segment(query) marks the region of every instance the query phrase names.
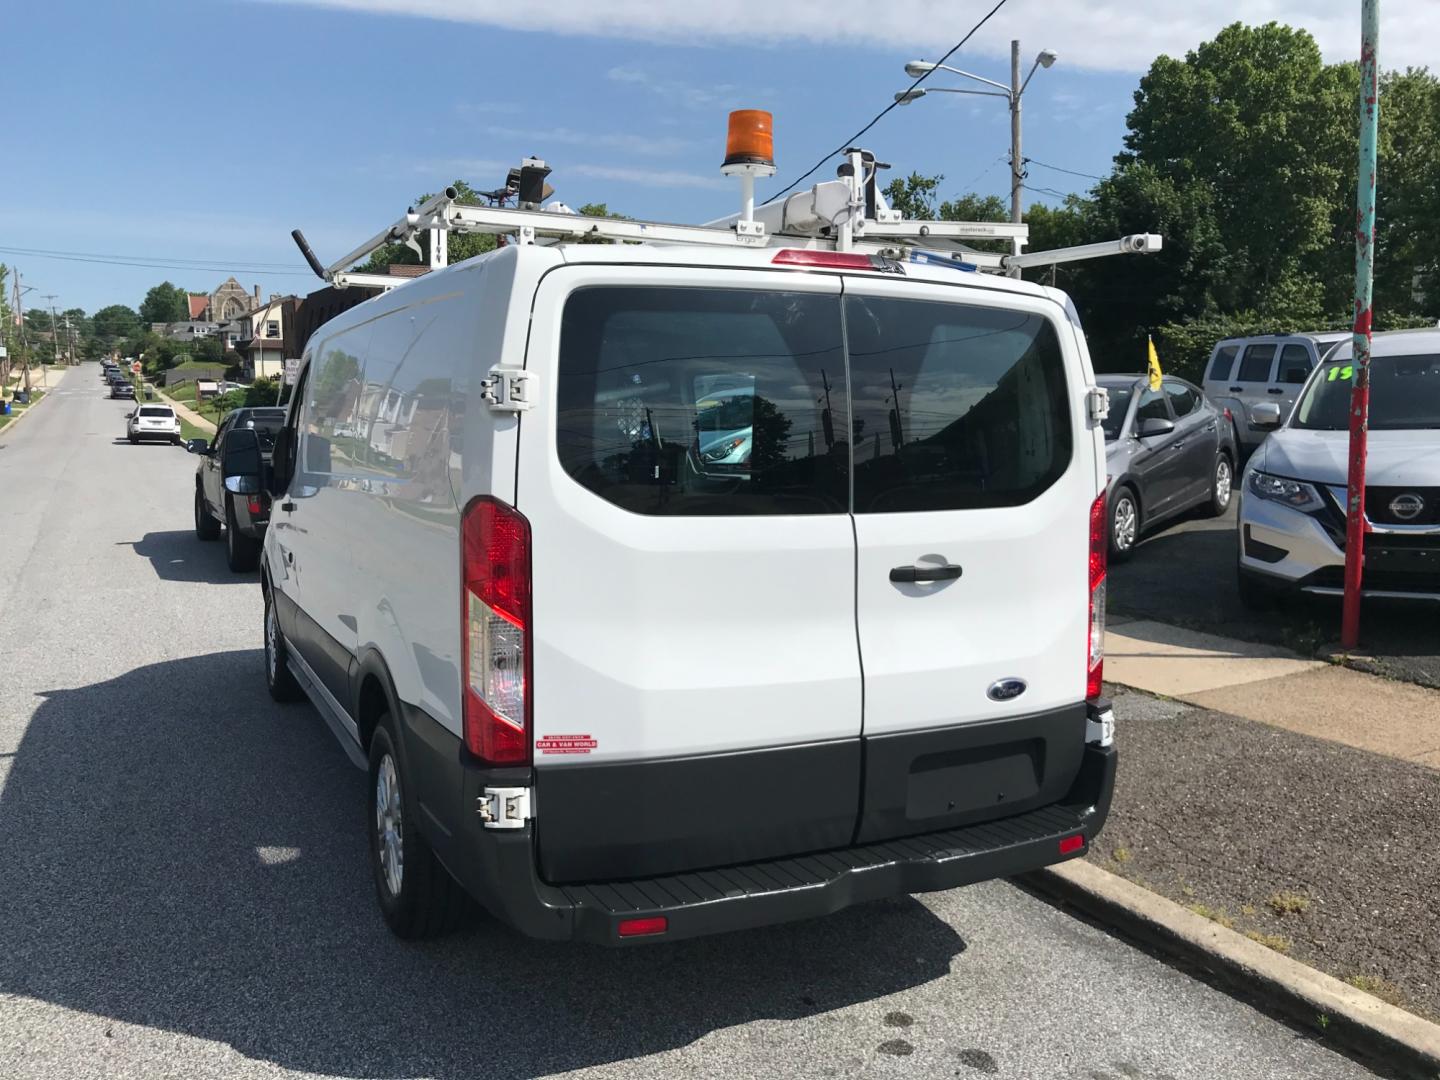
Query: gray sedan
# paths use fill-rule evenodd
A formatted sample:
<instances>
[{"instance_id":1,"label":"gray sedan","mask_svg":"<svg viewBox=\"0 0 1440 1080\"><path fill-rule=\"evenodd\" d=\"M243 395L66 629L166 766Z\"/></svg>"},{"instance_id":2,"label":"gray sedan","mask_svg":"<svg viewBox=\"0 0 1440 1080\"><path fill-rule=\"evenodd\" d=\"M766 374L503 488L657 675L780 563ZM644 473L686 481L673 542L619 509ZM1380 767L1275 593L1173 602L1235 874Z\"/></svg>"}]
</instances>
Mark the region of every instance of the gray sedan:
<instances>
[{"instance_id":1,"label":"gray sedan","mask_svg":"<svg viewBox=\"0 0 1440 1080\"><path fill-rule=\"evenodd\" d=\"M1222 515L1229 506L1237 457L1233 422L1227 410L1218 409L1198 388L1184 380L1166 375L1160 391L1151 390L1144 375L1103 375L1096 381L1110 393L1110 411L1105 423L1110 557L1119 562L1129 558L1143 531L1198 507L1210 515Z\"/></svg>"}]
</instances>

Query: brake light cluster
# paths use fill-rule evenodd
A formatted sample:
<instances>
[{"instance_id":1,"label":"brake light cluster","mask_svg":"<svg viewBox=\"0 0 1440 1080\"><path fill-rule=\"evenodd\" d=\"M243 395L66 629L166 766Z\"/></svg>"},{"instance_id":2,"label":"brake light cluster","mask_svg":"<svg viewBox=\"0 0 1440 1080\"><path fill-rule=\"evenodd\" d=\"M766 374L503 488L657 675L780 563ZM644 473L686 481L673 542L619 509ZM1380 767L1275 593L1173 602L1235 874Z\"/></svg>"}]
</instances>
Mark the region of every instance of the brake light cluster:
<instances>
[{"instance_id":1,"label":"brake light cluster","mask_svg":"<svg viewBox=\"0 0 1440 1080\"><path fill-rule=\"evenodd\" d=\"M1086 696L1089 701L1097 700L1102 696L1108 543L1105 494L1101 493L1091 505L1089 523L1089 558L1088 562L1089 604Z\"/></svg>"},{"instance_id":2,"label":"brake light cluster","mask_svg":"<svg viewBox=\"0 0 1440 1080\"><path fill-rule=\"evenodd\" d=\"M486 496L471 501L462 519L462 628L463 732L468 750L491 765L521 765L530 762L532 704L528 691L532 669L529 633L531 626L531 568L529 523L518 511L499 500Z\"/></svg>"}]
</instances>

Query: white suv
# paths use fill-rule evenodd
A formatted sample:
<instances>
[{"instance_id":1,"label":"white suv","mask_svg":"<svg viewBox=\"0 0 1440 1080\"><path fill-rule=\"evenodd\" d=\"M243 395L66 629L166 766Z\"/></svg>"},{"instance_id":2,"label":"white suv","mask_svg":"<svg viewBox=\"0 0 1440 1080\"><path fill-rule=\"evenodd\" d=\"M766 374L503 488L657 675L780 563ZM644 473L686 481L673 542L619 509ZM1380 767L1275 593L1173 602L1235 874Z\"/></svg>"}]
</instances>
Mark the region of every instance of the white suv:
<instances>
[{"instance_id":1,"label":"white suv","mask_svg":"<svg viewBox=\"0 0 1440 1080\"><path fill-rule=\"evenodd\" d=\"M796 249L518 244L429 274L342 313L313 335L274 458L274 507L262 559L267 685L279 700L307 693L370 780L371 857L380 906L396 933L417 937L451 924L460 887L525 934L616 944L663 940L822 914L860 901L1008 875L1082 854L1105 820L1114 779L1113 719L1101 692L1106 533L1102 400L1073 307L1054 289L943 266Z\"/></svg>"},{"instance_id":2,"label":"white suv","mask_svg":"<svg viewBox=\"0 0 1440 1080\"><path fill-rule=\"evenodd\" d=\"M145 440L162 440L178 444L181 439L181 427L179 419L171 405L150 405L141 405L133 412L127 415L127 437L132 444Z\"/></svg>"}]
</instances>

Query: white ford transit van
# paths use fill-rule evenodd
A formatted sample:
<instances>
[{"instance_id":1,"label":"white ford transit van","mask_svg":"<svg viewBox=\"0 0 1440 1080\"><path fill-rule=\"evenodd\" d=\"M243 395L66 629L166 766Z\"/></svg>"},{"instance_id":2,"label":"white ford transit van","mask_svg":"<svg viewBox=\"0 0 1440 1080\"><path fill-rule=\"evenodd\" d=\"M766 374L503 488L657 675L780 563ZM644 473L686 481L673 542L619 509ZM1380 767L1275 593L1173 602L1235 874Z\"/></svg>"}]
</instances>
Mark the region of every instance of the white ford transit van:
<instances>
[{"instance_id":1,"label":"white ford transit van","mask_svg":"<svg viewBox=\"0 0 1440 1080\"><path fill-rule=\"evenodd\" d=\"M1059 291L946 264L789 247L520 244L430 273L344 312L313 335L275 454L274 509L262 559L267 684L279 700L307 694L372 781L366 811L379 904L396 933L417 937L452 925L464 891L524 934L618 944L672 939L823 914L857 902L1013 874L1083 854L1106 818L1116 767L1112 715L1100 692L1105 564L1103 404L1074 309Z\"/></svg>"}]
</instances>

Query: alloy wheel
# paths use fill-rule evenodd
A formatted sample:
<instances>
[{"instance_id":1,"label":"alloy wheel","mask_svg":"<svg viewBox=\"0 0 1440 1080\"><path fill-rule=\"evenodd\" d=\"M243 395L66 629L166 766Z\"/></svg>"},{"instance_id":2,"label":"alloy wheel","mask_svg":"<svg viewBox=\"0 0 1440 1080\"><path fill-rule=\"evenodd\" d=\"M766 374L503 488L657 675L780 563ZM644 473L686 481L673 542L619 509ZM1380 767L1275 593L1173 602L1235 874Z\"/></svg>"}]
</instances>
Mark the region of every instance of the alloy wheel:
<instances>
[{"instance_id":1,"label":"alloy wheel","mask_svg":"<svg viewBox=\"0 0 1440 1080\"><path fill-rule=\"evenodd\" d=\"M1217 463L1215 474L1215 494L1217 506L1223 511L1228 506L1232 491L1232 470L1228 458L1222 456Z\"/></svg>"},{"instance_id":2,"label":"alloy wheel","mask_svg":"<svg viewBox=\"0 0 1440 1080\"><path fill-rule=\"evenodd\" d=\"M1118 551L1127 551L1135 544L1138 528L1138 517L1133 499L1123 494L1116 502L1113 518L1113 544Z\"/></svg>"},{"instance_id":3,"label":"alloy wheel","mask_svg":"<svg viewBox=\"0 0 1440 1080\"><path fill-rule=\"evenodd\" d=\"M375 796L377 854L388 891L392 896L399 897L403 881L403 818L399 780L393 757L387 753L382 758L376 775Z\"/></svg>"}]
</instances>

